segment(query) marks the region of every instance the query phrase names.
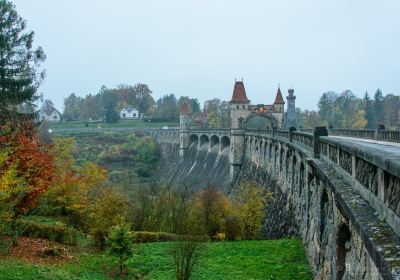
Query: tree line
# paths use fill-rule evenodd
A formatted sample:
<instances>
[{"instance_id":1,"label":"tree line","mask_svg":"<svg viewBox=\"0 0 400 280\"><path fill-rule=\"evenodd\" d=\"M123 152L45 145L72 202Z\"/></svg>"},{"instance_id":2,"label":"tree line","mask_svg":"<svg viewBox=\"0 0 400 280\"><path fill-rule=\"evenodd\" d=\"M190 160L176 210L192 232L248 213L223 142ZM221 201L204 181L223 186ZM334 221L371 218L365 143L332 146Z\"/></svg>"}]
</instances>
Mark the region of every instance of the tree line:
<instances>
[{"instance_id":1,"label":"tree line","mask_svg":"<svg viewBox=\"0 0 400 280\"><path fill-rule=\"evenodd\" d=\"M398 129L400 126L400 96L389 94L385 96L379 88L372 97L367 91L362 98L356 97L352 91L347 90L339 94L333 91L323 93L318 102L318 110L302 110L297 108L300 127L311 128L318 126L326 126L332 128L374 129L378 125L382 124L388 129Z\"/></svg>"},{"instance_id":2,"label":"tree line","mask_svg":"<svg viewBox=\"0 0 400 280\"><path fill-rule=\"evenodd\" d=\"M101 87L98 93L94 95L89 94L84 97L77 96L75 93L70 94L64 101L64 109L63 113L65 121L77 121L98 120L104 117L111 122L118 120L118 112L124 107L131 106L149 118L161 121L179 121L179 116L180 108L184 101L188 102L192 112L195 114L200 112L200 105L197 99L194 99L187 96L181 96L178 100L174 93L163 96L157 100L154 99L153 94L148 85L140 83L133 85L121 84L114 88Z\"/></svg>"}]
</instances>

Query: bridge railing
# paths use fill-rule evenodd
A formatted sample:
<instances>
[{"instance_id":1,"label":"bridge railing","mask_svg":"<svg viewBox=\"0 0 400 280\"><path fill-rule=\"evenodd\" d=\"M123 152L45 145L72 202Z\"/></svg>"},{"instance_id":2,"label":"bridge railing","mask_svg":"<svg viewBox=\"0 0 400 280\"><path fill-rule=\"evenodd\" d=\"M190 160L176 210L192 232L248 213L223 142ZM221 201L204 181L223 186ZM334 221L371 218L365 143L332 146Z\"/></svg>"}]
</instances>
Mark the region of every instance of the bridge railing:
<instances>
[{"instance_id":1,"label":"bridge railing","mask_svg":"<svg viewBox=\"0 0 400 280\"><path fill-rule=\"evenodd\" d=\"M293 134L293 141L298 143L310 149L312 149L314 144L313 143L313 134L308 133L304 132L300 132L294 131Z\"/></svg>"},{"instance_id":2,"label":"bridge railing","mask_svg":"<svg viewBox=\"0 0 400 280\"><path fill-rule=\"evenodd\" d=\"M289 138L289 131L287 130L273 130L273 134L278 137L287 138Z\"/></svg>"},{"instance_id":3,"label":"bridge railing","mask_svg":"<svg viewBox=\"0 0 400 280\"><path fill-rule=\"evenodd\" d=\"M380 215L386 219L388 223L400 237L400 164L399 160L389 153L377 149L365 148L355 143L344 142L337 139L326 137L320 137L321 157L331 162L357 181L360 184L353 184L356 191L366 199L369 203Z\"/></svg>"},{"instance_id":4,"label":"bridge railing","mask_svg":"<svg viewBox=\"0 0 400 280\"><path fill-rule=\"evenodd\" d=\"M341 136L358 138L375 139L375 130L373 129L329 129L329 135L337 136Z\"/></svg>"},{"instance_id":5,"label":"bridge railing","mask_svg":"<svg viewBox=\"0 0 400 280\"><path fill-rule=\"evenodd\" d=\"M190 129L190 132L197 133L217 133L215 134L224 133L230 133L230 129L224 128L220 128L216 129Z\"/></svg>"},{"instance_id":6,"label":"bridge railing","mask_svg":"<svg viewBox=\"0 0 400 280\"><path fill-rule=\"evenodd\" d=\"M330 136L337 136L350 137L377 140L395 142L400 142L400 130L395 130L373 129L329 129L328 131ZM300 128L299 131L308 133L312 133L313 129L304 128Z\"/></svg>"},{"instance_id":7,"label":"bridge railing","mask_svg":"<svg viewBox=\"0 0 400 280\"><path fill-rule=\"evenodd\" d=\"M377 133L377 139L379 140L396 142L400 142L400 131L398 130L378 130Z\"/></svg>"},{"instance_id":8,"label":"bridge railing","mask_svg":"<svg viewBox=\"0 0 400 280\"><path fill-rule=\"evenodd\" d=\"M281 139L287 139L291 142L299 145L312 153L315 158L320 158L332 163L337 168L348 174L358 184L353 184L355 190L368 201L373 208L383 217L387 220L388 224L393 228L396 233L400 237L400 161L388 152L384 153L380 150L363 147L356 143L346 142L339 139L326 136L317 136L327 134L319 134L318 130L312 134L300 131L284 131L270 130L261 132L256 130L250 130L247 135L256 136L264 136ZM397 136L393 135L387 135L392 139ZM364 136L360 132L359 137Z\"/></svg>"}]
</instances>

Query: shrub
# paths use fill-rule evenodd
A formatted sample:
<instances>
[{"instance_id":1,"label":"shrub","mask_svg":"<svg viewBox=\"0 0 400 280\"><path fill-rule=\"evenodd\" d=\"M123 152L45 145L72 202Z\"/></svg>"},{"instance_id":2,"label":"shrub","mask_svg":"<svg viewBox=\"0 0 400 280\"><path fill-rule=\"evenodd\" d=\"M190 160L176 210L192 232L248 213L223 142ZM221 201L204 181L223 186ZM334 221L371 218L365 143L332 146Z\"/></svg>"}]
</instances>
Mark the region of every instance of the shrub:
<instances>
[{"instance_id":1,"label":"shrub","mask_svg":"<svg viewBox=\"0 0 400 280\"><path fill-rule=\"evenodd\" d=\"M75 229L69 227L62 223L57 223L53 225L49 224L44 224L36 223L31 221L23 220L19 220L19 225L21 229L21 234L28 237L40 238L44 238L52 241L56 241L64 244L71 245L76 245L78 233Z\"/></svg>"},{"instance_id":2,"label":"shrub","mask_svg":"<svg viewBox=\"0 0 400 280\"><path fill-rule=\"evenodd\" d=\"M223 229L224 229L226 239L230 241L240 240L242 238L243 234L243 227L242 220L240 216L232 212L225 217Z\"/></svg>"},{"instance_id":3,"label":"shrub","mask_svg":"<svg viewBox=\"0 0 400 280\"><path fill-rule=\"evenodd\" d=\"M129 203L126 197L120 193L117 189L111 187L107 187L101 191L100 195L96 199L94 204L91 208L89 218L90 233L93 239L96 246L100 249L104 249L109 230L112 227L119 224L124 221L128 220L128 207Z\"/></svg>"},{"instance_id":4,"label":"shrub","mask_svg":"<svg viewBox=\"0 0 400 280\"><path fill-rule=\"evenodd\" d=\"M225 233L217 233L213 238L213 240L218 241L225 241Z\"/></svg>"},{"instance_id":5,"label":"shrub","mask_svg":"<svg viewBox=\"0 0 400 280\"><path fill-rule=\"evenodd\" d=\"M140 231L138 232L134 232L132 233L133 239L135 243L146 243L157 242L159 239L159 233L155 232L152 232Z\"/></svg>"},{"instance_id":6,"label":"shrub","mask_svg":"<svg viewBox=\"0 0 400 280\"><path fill-rule=\"evenodd\" d=\"M187 236L186 238L178 242L176 242L172 245L171 252L172 258L175 265L176 275L176 280L189 280L194 270L198 264L201 257L201 254L204 248L204 244L201 237L191 236Z\"/></svg>"},{"instance_id":7,"label":"shrub","mask_svg":"<svg viewBox=\"0 0 400 280\"><path fill-rule=\"evenodd\" d=\"M131 235L133 239L133 242L138 243L142 243L161 242L176 241L180 240L184 236L175 234L162 232L154 232L138 231L134 231L136 232L131 232Z\"/></svg>"},{"instance_id":8,"label":"shrub","mask_svg":"<svg viewBox=\"0 0 400 280\"><path fill-rule=\"evenodd\" d=\"M228 211L230 203L229 199L223 194L214 186L210 185L198 194L194 201L194 210L196 219L202 222L205 231L210 237L214 237L218 232L221 232L224 220L224 218Z\"/></svg>"},{"instance_id":9,"label":"shrub","mask_svg":"<svg viewBox=\"0 0 400 280\"><path fill-rule=\"evenodd\" d=\"M121 276L123 272L125 265L126 260L133 254L132 243L132 238L129 231L129 226L125 224L121 224L115 226L111 228L107 242L110 247L110 253L118 257L119 275Z\"/></svg>"},{"instance_id":10,"label":"shrub","mask_svg":"<svg viewBox=\"0 0 400 280\"><path fill-rule=\"evenodd\" d=\"M239 185L236 195L237 208L240 214L242 220L243 228L243 234L242 238L247 240L251 239L255 239L259 233L261 229L265 214L266 203L271 199L272 195L271 193L267 193L259 186L255 183L244 182Z\"/></svg>"}]
</instances>

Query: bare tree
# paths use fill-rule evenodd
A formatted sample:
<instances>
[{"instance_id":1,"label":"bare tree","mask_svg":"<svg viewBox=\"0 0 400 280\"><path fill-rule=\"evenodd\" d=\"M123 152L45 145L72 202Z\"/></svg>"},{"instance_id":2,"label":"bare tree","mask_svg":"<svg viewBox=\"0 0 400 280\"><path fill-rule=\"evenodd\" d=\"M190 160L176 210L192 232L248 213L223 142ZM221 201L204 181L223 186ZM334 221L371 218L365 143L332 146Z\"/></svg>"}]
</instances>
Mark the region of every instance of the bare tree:
<instances>
[{"instance_id":1,"label":"bare tree","mask_svg":"<svg viewBox=\"0 0 400 280\"><path fill-rule=\"evenodd\" d=\"M171 249L171 253L175 267L177 280L189 280L193 273L193 272L198 265L205 248L204 238L197 236L187 236L182 240L174 243Z\"/></svg>"}]
</instances>

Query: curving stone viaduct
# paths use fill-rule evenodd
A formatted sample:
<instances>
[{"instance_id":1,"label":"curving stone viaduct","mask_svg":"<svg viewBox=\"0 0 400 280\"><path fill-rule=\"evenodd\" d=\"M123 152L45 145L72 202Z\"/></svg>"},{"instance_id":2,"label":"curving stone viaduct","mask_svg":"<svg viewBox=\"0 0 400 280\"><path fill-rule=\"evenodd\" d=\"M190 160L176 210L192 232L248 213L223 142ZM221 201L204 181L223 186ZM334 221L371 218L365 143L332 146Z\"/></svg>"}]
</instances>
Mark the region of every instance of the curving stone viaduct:
<instances>
[{"instance_id":1,"label":"curving stone viaduct","mask_svg":"<svg viewBox=\"0 0 400 280\"><path fill-rule=\"evenodd\" d=\"M277 188L273 190L276 207L268 211L269 222L266 227L270 227L270 237L278 237L295 234L301 237L307 250L308 258L316 279L400 279L400 144L375 144L378 134L386 135L385 141L399 141L400 132L364 132L352 130L339 132L335 134L352 138L328 136L328 131L324 128L315 128L312 133L289 130L248 130L240 128L228 130L200 130L182 126L178 129L150 130L149 133L161 144L171 144L180 148L180 161L184 162L189 147L199 150L209 151L214 148L229 153L229 182L232 187L240 180L255 180L261 184L268 185L268 181L275 180ZM372 140L359 139L356 137L369 138Z\"/></svg>"}]
</instances>

